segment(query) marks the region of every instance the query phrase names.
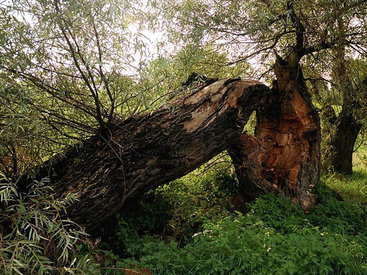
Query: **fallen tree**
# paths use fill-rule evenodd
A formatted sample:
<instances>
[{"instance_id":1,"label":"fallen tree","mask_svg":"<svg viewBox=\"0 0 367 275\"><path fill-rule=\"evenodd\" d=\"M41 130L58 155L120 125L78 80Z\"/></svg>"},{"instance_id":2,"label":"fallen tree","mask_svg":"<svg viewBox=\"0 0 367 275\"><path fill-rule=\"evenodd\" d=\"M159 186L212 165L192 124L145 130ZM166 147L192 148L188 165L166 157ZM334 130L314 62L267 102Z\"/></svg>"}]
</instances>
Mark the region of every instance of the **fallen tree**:
<instances>
[{"instance_id":1,"label":"fallen tree","mask_svg":"<svg viewBox=\"0 0 367 275\"><path fill-rule=\"evenodd\" d=\"M134 200L148 190L182 176L195 169L226 149L227 145L238 138L250 115L272 92L268 87L255 81L221 80L210 85L199 89L194 93L182 96L171 103L168 107L162 108L152 113L118 122L110 126L108 134L98 134L94 137L80 144L76 145L48 161L37 173L36 178L50 177L50 183L59 195L69 192L78 193L79 200L68 209L68 215L75 221L88 227L92 227L108 216L119 210L126 200Z\"/></svg>"},{"instance_id":2,"label":"fallen tree","mask_svg":"<svg viewBox=\"0 0 367 275\"><path fill-rule=\"evenodd\" d=\"M159 109L153 113L116 122L109 126L108 130L72 147L48 161L36 173L36 178L48 177L57 194L61 195L70 192L77 193L79 200L68 208L68 217L91 229L104 219L119 210L127 200L132 201L137 199L146 191L184 175L203 164L221 152L228 149L234 161L241 187L246 196L261 192L278 192L296 199L300 199L301 205L307 210L314 204L313 195L313 186L318 181L319 157L319 128L318 119L310 100L306 99L307 90L301 91L297 85L284 89L280 79L278 89L271 89L257 81L230 79L217 81L209 85L205 85L192 93L177 98L166 107ZM243 134L243 127L255 110L258 117L256 137L250 137ZM22 178L23 186L28 181Z\"/></svg>"}]
</instances>

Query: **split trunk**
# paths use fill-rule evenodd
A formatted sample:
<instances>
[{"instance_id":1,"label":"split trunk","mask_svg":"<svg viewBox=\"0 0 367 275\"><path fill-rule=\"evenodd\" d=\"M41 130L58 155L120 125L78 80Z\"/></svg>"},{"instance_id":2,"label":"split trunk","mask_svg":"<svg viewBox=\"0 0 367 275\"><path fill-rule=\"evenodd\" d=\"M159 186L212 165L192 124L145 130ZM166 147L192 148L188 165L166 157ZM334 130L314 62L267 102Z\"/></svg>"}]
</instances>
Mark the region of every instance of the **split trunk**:
<instances>
[{"instance_id":1,"label":"split trunk","mask_svg":"<svg viewBox=\"0 0 367 275\"><path fill-rule=\"evenodd\" d=\"M320 167L320 140L321 142L319 115L312 103L299 64L293 66L278 56L275 66L275 73L278 79L274 83L273 94L266 99L266 103L259 106L256 111L257 122L254 136L250 136L245 133L231 147L229 151L232 157L241 186L242 193L249 201L261 193L272 192L281 194L291 198L295 202L299 203L307 213L316 203L314 188L319 179Z\"/></svg>"}]
</instances>

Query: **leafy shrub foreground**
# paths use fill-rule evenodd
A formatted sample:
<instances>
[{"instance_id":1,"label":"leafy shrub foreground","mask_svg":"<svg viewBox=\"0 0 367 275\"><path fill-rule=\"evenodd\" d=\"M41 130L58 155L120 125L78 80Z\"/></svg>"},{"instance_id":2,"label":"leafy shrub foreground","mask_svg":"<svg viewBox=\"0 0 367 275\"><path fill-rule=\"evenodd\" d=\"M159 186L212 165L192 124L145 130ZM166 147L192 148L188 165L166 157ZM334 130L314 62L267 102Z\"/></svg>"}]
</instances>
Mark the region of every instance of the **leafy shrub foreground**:
<instances>
[{"instance_id":1,"label":"leafy shrub foreground","mask_svg":"<svg viewBox=\"0 0 367 275\"><path fill-rule=\"evenodd\" d=\"M46 179L40 182L34 182L27 193L19 193L15 183L0 172L0 248L0 274L8 275L17 274L25 274L29 275L36 274L98 274L97 270L99 267L89 255L80 256L78 247L81 242L86 240L86 235L81 228L69 220L63 218L62 213L64 213L66 206L75 201L76 196L72 194L60 199L54 198L52 189L48 187Z\"/></svg>"},{"instance_id":2,"label":"leafy shrub foreground","mask_svg":"<svg viewBox=\"0 0 367 275\"><path fill-rule=\"evenodd\" d=\"M116 215L117 221L112 227L116 227L111 234L111 226L107 226L107 232L104 232L104 228L97 234L107 235L108 239L107 243L102 243L101 248L111 249L122 258L138 256L145 243L157 238L162 239L166 239L170 237L176 242L177 246L181 247L191 241L193 235L200 231L204 230L203 225L206 220L220 220L234 212L233 202L233 195L238 186L234 176L224 173L208 173L195 179L188 177L180 179L160 187L147 193L141 201L135 202L131 205L125 205L123 212Z\"/></svg>"},{"instance_id":3,"label":"leafy shrub foreground","mask_svg":"<svg viewBox=\"0 0 367 275\"><path fill-rule=\"evenodd\" d=\"M249 206L249 212L245 214L236 213L215 222L207 221L203 224L203 230L193 236L192 241L180 249L174 241L163 241L151 236L143 236L140 243L142 248L130 258L117 260L116 267L150 270L154 274L367 274L367 248L366 207L360 204L353 204L335 199L329 190L321 186L319 192L320 202L318 208L307 216L296 206L289 201L270 194L262 196ZM120 274L110 270L107 274Z\"/></svg>"}]
</instances>

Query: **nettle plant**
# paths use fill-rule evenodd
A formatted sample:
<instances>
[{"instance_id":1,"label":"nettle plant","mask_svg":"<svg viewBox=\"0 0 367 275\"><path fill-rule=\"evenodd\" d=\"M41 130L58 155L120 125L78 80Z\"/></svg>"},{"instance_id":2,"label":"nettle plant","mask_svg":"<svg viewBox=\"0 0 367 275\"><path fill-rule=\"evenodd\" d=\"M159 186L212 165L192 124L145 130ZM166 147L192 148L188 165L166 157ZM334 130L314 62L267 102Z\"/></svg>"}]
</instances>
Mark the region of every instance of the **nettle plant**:
<instances>
[{"instance_id":1,"label":"nettle plant","mask_svg":"<svg viewBox=\"0 0 367 275\"><path fill-rule=\"evenodd\" d=\"M0 274L48 274L52 273L61 274L89 274L98 267L92 262L88 255L83 256L79 256L77 247L80 242L86 239L86 234L81 227L69 220L64 218L65 208L78 198L75 194L69 194L62 198L55 198L51 187L47 185L47 178L40 181L34 181L26 194L19 193L15 182L0 172L0 200L1 204L0 221Z\"/></svg>"}]
</instances>

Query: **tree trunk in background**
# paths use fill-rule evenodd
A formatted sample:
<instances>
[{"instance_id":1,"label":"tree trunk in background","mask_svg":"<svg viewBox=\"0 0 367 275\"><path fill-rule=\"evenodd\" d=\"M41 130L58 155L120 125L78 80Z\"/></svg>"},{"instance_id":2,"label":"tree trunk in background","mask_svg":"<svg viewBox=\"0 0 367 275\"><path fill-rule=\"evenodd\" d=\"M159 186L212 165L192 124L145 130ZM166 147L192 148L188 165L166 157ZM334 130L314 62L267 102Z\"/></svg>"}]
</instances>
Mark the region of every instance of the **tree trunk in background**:
<instances>
[{"instance_id":1,"label":"tree trunk in background","mask_svg":"<svg viewBox=\"0 0 367 275\"><path fill-rule=\"evenodd\" d=\"M336 130L331 139L331 164L334 171L346 174L352 174L354 146L362 125L356 120L355 115L356 110L353 108L359 104L355 104L355 93L352 82L348 74L346 63L347 63L346 57L345 40L346 25L343 18L338 18L338 28L340 33L339 44L335 49L336 55L336 59L334 63L334 72L338 85L340 91L342 95L342 110L339 115L336 124Z\"/></svg>"},{"instance_id":2,"label":"tree trunk in background","mask_svg":"<svg viewBox=\"0 0 367 275\"><path fill-rule=\"evenodd\" d=\"M336 126L336 130L331 140L331 146L332 150L331 155L331 163L334 171L339 172L345 174L352 174L353 170L353 158L354 146L361 128L362 124L357 122L354 117L353 113L348 111L343 107L342 111L338 117Z\"/></svg>"},{"instance_id":3,"label":"tree trunk in background","mask_svg":"<svg viewBox=\"0 0 367 275\"><path fill-rule=\"evenodd\" d=\"M289 197L295 202L299 202L302 207L306 212L315 206L314 186L318 182L320 170L320 144L321 138L319 116L312 103L299 65L292 65L278 57L275 66L276 81L273 90L273 95L267 98L266 103L259 106L256 112L257 118L257 123L254 137L249 136L245 133L228 149L233 160L243 193L246 199L252 199L261 193L272 192L279 193Z\"/></svg>"},{"instance_id":4,"label":"tree trunk in background","mask_svg":"<svg viewBox=\"0 0 367 275\"><path fill-rule=\"evenodd\" d=\"M46 163L37 173L37 178L48 177L57 194L61 195L70 192L78 193L79 200L68 208L68 216L73 220L91 229L104 219L119 210L126 200L133 200L138 198L146 191L185 175L195 169L226 149L229 143L235 142L241 134L243 128L252 112L261 105L272 92L267 86L255 81L229 80L218 81L193 93L175 100L169 107L160 109L149 115L134 117L111 126L108 138L97 135L89 140L73 147L58 155Z\"/></svg>"}]
</instances>

